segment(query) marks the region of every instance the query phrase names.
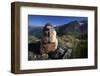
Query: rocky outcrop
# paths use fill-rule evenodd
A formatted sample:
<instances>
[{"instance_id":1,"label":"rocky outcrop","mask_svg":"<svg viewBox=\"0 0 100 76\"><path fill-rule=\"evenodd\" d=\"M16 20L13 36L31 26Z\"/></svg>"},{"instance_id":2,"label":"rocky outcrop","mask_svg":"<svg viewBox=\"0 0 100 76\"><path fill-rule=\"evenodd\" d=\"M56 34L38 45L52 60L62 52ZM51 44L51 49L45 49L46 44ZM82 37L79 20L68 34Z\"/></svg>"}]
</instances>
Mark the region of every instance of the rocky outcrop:
<instances>
[{"instance_id":1,"label":"rocky outcrop","mask_svg":"<svg viewBox=\"0 0 100 76\"><path fill-rule=\"evenodd\" d=\"M39 42L35 44L29 44L29 45L33 46L29 48L31 48L28 53L28 59L31 60L44 60L57 59L67 59L71 57L72 49L69 48L65 49L61 48L63 47L58 46L56 50L53 52L49 52L48 54L46 53L42 54L39 49L40 47L39 48L40 42ZM37 45L38 45L38 46L37 47ZM36 48L37 48L37 49L36 50Z\"/></svg>"}]
</instances>

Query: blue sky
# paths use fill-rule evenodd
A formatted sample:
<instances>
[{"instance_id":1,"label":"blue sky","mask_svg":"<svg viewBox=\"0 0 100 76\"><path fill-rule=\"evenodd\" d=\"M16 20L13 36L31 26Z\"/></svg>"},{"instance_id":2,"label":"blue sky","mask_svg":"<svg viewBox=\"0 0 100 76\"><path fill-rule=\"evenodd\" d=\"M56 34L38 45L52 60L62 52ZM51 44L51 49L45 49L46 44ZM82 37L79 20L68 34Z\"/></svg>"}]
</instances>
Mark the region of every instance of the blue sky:
<instances>
[{"instance_id":1,"label":"blue sky","mask_svg":"<svg viewBox=\"0 0 100 76\"><path fill-rule=\"evenodd\" d=\"M68 23L72 21L78 20L76 21L86 20L89 18L85 17L78 17L64 16L53 16L39 15L28 15L28 25L31 26L43 26L47 23L51 23L52 25L57 26Z\"/></svg>"}]
</instances>

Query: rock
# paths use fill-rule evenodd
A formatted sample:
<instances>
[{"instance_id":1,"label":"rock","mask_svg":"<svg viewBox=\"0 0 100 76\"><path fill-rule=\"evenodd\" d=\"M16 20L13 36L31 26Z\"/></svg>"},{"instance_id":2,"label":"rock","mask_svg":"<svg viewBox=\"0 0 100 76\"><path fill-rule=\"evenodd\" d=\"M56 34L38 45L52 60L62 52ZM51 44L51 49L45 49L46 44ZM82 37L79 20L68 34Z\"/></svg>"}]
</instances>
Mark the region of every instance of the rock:
<instances>
[{"instance_id":1,"label":"rock","mask_svg":"<svg viewBox=\"0 0 100 76\"><path fill-rule=\"evenodd\" d=\"M64 54L63 59L67 59L71 57L72 49L68 49L66 53Z\"/></svg>"},{"instance_id":2,"label":"rock","mask_svg":"<svg viewBox=\"0 0 100 76\"><path fill-rule=\"evenodd\" d=\"M28 54L28 60L36 60L37 58L35 54L31 51L29 51Z\"/></svg>"},{"instance_id":3,"label":"rock","mask_svg":"<svg viewBox=\"0 0 100 76\"><path fill-rule=\"evenodd\" d=\"M58 48L55 52L49 53L49 57L52 59L62 59L63 53L64 55L65 50L61 49L63 48Z\"/></svg>"},{"instance_id":4,"label":"rock","mask_svg":"<svg viewBox=\"0 0 100 76\"><path fill-rule=\"evenodd\" d=\"M56 50L47 54L48 53L41 53L40 50L40 45L39 47L40 43L41 42L37 42L39 43L29 44L29 46L28 59L31 60L42 60L55 59L67 59L71 57L72 49L66 48L66 49L59 46L58 47Z\"/></svg>"}]
</instances>

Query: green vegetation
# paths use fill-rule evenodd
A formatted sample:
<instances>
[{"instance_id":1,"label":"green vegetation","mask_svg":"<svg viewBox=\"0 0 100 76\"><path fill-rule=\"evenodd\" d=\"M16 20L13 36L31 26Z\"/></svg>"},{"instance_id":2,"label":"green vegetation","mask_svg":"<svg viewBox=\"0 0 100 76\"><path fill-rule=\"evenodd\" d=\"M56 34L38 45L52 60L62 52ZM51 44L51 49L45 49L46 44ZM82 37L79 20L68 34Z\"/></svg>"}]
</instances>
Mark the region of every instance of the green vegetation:
<instances>
[{"instance_id":1,"label":"green vegetation","mask_svg":"<svg viewBox=\"0 0 100 76\"><path fill-rule=\"evenodd\" d=\"M56 37L58 38L59 45L65 49L70 48L73 50L72 53L71 58L78 58L87 57L87 40L84 39L84 40L77 38L71 35L62 35L64 36L60 36Z\"/></svg>"},{"instance_id":2,"label":"green vegetation","mask_svg":"<svg viewBox=\"0 0 100 76\"><path fill-rule=\"evenodd\" d=\"M40 40L36 37L34 36L28 36L28 43L36 43L36 42Z\"/></svg>"}]
</instances>

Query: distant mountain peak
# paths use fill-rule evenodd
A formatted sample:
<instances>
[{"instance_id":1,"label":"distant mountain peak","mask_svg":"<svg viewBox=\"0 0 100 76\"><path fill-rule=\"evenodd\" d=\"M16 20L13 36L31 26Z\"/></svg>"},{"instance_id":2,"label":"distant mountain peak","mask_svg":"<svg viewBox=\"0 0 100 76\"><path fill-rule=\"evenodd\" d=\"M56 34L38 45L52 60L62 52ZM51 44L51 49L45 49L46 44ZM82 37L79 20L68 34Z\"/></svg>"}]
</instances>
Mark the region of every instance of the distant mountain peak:
<instances>
[{"instance_id":1,"label":"distant mountain peak","mask_svg":"<svg viewBox=\"0 0 100 76\"><path fill-rule=\"evenodd\" d=\"M65 35L69 33L72 34L76 35L75 34L77 35L83 33L84 30L86 33L87 27L87 23L85 21L85 24L83 20L82 22L76 20L71 22L58 27L57 30L58 28L58 35Z\"/></svg>"}]
</instances>

